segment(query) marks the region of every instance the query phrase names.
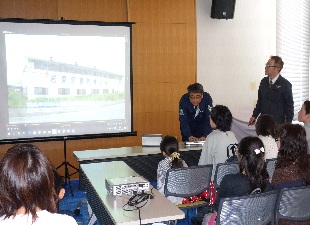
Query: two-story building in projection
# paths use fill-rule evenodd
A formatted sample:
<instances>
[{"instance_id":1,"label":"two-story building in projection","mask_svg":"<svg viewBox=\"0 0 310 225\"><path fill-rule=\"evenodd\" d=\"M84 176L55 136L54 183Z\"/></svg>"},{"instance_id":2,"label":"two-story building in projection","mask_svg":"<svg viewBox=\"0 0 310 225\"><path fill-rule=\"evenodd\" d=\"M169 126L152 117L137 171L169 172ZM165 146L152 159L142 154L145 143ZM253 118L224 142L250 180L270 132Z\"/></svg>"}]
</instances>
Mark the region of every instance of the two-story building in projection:
<instances>
[{"instance_id":1,"label":"two-story building in projection","mask_svg":"<svg viewBox=\"0 0 310 225\"><path fill-rule=\"evenodd\" d=\"M27 95L29 101L30 100L39 97L47 97L52 98L85 95L111 93L124 93L124 76L95 68L80 66L77 63L71 64L53 61L53 59L47 60L32 58L28 58L28 62L23 72L22 88L25 95Z\"/></svg>"}]
</instances>

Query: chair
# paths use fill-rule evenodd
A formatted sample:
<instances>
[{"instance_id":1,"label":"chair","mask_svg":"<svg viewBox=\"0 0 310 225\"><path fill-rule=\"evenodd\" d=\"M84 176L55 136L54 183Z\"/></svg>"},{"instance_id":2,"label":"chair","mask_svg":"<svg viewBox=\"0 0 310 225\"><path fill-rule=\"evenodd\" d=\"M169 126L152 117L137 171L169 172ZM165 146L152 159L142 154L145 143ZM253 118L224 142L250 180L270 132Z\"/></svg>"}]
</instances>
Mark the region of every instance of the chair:
<instances>
[{"instance_id":1,"label":"chair","mask_svg":"<svg viewBox=\"0 0 310 225\"><path fill-rule=\"evenodd\" d=\"M212 173L212 165L204 165L200 166L196 166L181 168L170 169L167 171L166 178L165 182L164 193L166 197L170 196L181 197L185 198L194 196L200 194L206 190L209 190ZM181 209L186 211L186 216L188 219L188 225L190 220L188 214L190 209L196 208L208 205L208 202L202 200L189 204L182 204L176 205Z\"/></svg>"},{"instance_id":2,"label":"chair","mask_svg":"<svg viewBox=\"0 0 310 225\"><path fill-rule=\"evenodd\" d=\"M240 172L239 163L237 162L227 162L225 163L219 163L217 164L215 173L214 178L214 182L213 180L215 190L219 189L220 188L220 184L224 176L228 174L236 174Z\"/></svg>"},{"instance_id":3,"label":"chair","mask_svg":"<svg viewBox=\"0 0 310 225\"><path fill-rule=\"evenodd\" d=\"M217 225L223 224L248 225L246 224L261 225L274 224L274 211L278 193L274 191L269 192L251 195L238 197L226 198L221 199L217 216L216 221Z\"/></svg>"},{"instance_id":4,"label":"chair","mask_svg":"<svg viewBox=\"0 0 310 225\"><path fill-rule=\"evenodd\" d=\"M273 159L266 159L266 167L268 168L266 168L269 175L269 179L273 179L272 178L275 168L276 158L271 158Z\"/></svg>"},{"instance_id":5,"label":"chair","mask_svg":"<svg viewBox=\"0 0 310 225\"><path fill-rule=\"evenodd\" d=\"M295 221L301 221L310 223L310 186L301 186L303 187L298 187L288 188L282 189L279 194L278 199L276 206L275 214L276 224L279 224L279 221L282 220L286 221L289 223Z\"/></svg>"}]
</instances>

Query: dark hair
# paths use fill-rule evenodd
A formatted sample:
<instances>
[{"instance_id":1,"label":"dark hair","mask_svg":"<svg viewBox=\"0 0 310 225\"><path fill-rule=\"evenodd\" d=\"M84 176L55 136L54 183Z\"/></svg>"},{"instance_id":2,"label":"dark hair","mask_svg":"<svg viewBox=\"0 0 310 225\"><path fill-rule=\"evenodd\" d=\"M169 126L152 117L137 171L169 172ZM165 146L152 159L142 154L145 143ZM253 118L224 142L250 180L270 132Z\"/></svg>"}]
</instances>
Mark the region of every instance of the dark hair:
<instances>
[{"instance_id":1,"label":"dark hair","mask_svg":"<svg viewBox=\"0 0 310 225\"><path fill-rule=\"evenodd\" d=\"M279 134L280 142L280 146L278 154L275 168L281 168L286 167L293 163L296 163L298 167L298 171L305 181L309 183L310 181L305 174L310 173L310 166L308 160L307 151L308 147L306 137L306 132L303 126L296 124L284 124L281 128Z\"/></svg>"},{"instance_id":2,"label":"dark hair","mask_svg":"<svg viewBox=\"0 0 310 225\"><path fill-rule=\"evenodd\" d=\"M32 222L36 221L37 217L36 212L38 208L54 213L57 211L56 204L58 198L54 189L54 179L53 170L51 164L38 147L30 144L22 144L20 145L16 145L10 149L8 151L3 158L0 163L0 216L4 216L5 219L12 216L15 217L18 209L24 207L27 214L32 214Z\"/></svg>"},{"instance_id":3,"label":"dark hair","mask_svg":"<svg viewBox=\"0 0 310 225\"><path fill-rule=\"evenodd\" d=\"M226 131L230 131L231 129L232 119L232 115L228 107L221 105L217 105L211 109L211 118L216 125L218 129L225 132Z\"/></svg>"},{"instance_id":4,"label":"dark hair","mask_svg":"<svg viewBox=\"0 0 310 225\"><path fill-rule=\"evenodd\" d=\"M273 116L268 114L261 114L257 120L256 124L255 126L257 135L268 136L270 135L271 136L274 138L278 137L277 136L276 132L277 128L276 127L276 123Z\"/></svg>"},{"instance_id":5,"label":"dark hair","mask_svg":"<svg viewBox=\"0 0 310 225\"><path fill-rule=\"evenodd\" d=\"M309 100L305 100L307 101L304 101L305 110L306 114L309 114L310 112L310 101Z\"/></svg>"},{"instance_id":6,"label":"dark hair","mask_svg":"<svg viewBox=\"0 0 310 225\"><path fill-rule=\"evenodd\" d=\"M203 86L202 85L198 83L196 83L189 85L187 88L188 94L195 93L199 93L203 94L204 92Z\"/></svg>"},{"instance_id":7,"label":"dark hair","mask_svg":"<svg viewBox=\"0 0 310 225\"><path fill-rule=\"evenodd\" d=\"M270 59L274 60L275 67L276 65L280 70L278 71L281 71L284 65L284 63L281 57L279 56L270 56Z\"/></svg>"},{"instance_id":8,"label":"dark hair","mask_svg":"<svg viewBox=\"0 0 310 225\"><path fill-rule=\"evenodd\" d=\"M264 156L264 152L259 152L258 154L253 150L259 149L259 150L263 147L264 147L263 143L260 138L256 137L249 136L244 138L239 142L238 147L238 154L240 154L240 172L245 171L245 173L248 177L250 182L251 187L251 191L250 193L255 189L259 187L263 192L266 186L266 181L269 177L266 167Z\"/></svg>"},{"instance_id":9,"label":"dark hair","mask_svg":"<svg viewBox=\"0 0 310 225\"><path fill-rule=\"evenodd\" d=\"M53 169L54 179L54 188L57 195L59 195L60 191L63 187L62 188L63 181L63 177L61 176L60 175L56 169Z\"/></svg>"},{"instance_id":10,"label":"dark hair","mask_svg":"<svg viewBox=\"0 0 310 225\"><path fill-rule=\"evenodd\" d=\"M178 142L176 138L177 137L171 136L165 136L161 142L160 144L160 148L161 152L165 152L167 156L171 157L170 156L171 154L175 152L179 153L179 149ZM172 168L182 168L183 166L182 160L177 158L174 158L172 161L171 169Z\"/></svg>"}]
</instances>

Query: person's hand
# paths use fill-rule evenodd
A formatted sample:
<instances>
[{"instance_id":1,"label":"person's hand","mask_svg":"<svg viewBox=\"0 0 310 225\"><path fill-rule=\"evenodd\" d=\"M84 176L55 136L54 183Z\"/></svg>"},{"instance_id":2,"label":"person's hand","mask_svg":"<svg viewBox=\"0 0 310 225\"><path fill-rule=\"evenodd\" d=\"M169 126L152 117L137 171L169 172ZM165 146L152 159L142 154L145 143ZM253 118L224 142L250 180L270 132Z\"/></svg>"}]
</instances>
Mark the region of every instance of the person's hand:
<instances>
[{"instance_id":1,"label":"person's hand","mask_svg":"<svg viewBox=\"0 0 310 225\"><path fill-rule=\"evenodd\" d=\"M248 126L251 125L253 125L255 123L256 119L255 117L251 117L249 121Z\"/></svg>"},{"instance_id":2,"label":"person's hand","mask_svg":"<svg viewBox=\"0 0 310 225\"><path fill-rule=\"evenodd\" d=\"M194 137L195 136L191 136L187 139L190 141L198 141L198 138Z\"/></svg>"},{"instance_id":3,"label":"person's hand","mask_svg":"<svg viewBox=\"0 0 310 225\"><path fill-rule=\"evenodd\" d=\"M203 136L198 139L200 141L205 141L206 139L207 138Z\"/></svg>"}]
</instances>

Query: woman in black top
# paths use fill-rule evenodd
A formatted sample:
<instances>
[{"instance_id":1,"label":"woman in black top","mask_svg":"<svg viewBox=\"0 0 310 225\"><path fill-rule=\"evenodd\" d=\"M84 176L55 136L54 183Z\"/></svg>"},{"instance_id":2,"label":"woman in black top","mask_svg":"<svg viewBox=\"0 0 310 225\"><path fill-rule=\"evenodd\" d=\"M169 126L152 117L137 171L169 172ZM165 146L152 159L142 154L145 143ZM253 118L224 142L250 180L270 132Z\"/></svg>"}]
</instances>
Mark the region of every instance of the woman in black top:
<instances>
[{"instance_id":1,"label":"woman in black top","mask_svg":"<svg viewBox=\"0 0 310 225\"><path fill-rule=\"evenodd\" d=\"M268 180L269 177L267 172L264 158L264 154L265 150L262 141L257 137L244 137L240 142L238 146L237 154L240 167L240 173L236 174L229 174L224 177L221 182L220 187L216 201L214 205L215 215L218 210L220 199L224 198L249 195L254 190L257 188L260 188L261 192L264 192L272 190L272 187ZM204 219L204 224L208 224L207 223L211 215L206 215ZM214 219L214 216L210 219Z\"/></svg>"}]
</instances>

